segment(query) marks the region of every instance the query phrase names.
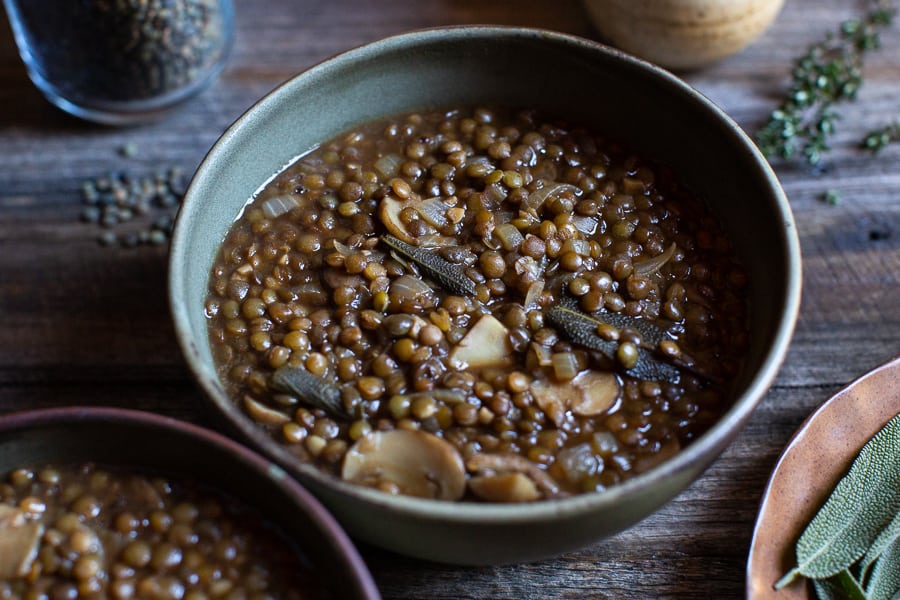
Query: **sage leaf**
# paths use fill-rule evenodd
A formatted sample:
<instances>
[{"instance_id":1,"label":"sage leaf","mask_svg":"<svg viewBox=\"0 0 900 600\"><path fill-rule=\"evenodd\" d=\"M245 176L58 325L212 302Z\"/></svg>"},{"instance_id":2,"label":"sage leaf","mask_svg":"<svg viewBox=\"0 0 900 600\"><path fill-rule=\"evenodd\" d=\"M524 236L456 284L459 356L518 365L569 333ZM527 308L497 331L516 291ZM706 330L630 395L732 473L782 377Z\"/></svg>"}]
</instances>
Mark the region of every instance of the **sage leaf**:
<instances>
[{"instance_id":1,"label":"sage leaf","mask_svg":"<svg viewBox=\"0 0 900 600\"><path fill-rule=\"evenodd\" d=\"M882 554L890 545L896 543L900 538L900 511L894 517L890 524L883 530L873 542L871 546L867 551L860 563L863 574L865 574L871 566ZM865 577L860 578L865 582Z\"/></svg>"},{"instance_id":2,"label":"sage leaf","mask_svg":"<svg viewBox=\"0 0 900 600\"><path fill-rule=\"evenodd\" d=\"M859 583L847 569L846 569L827 579L814 580L813 585L819 600L869 600L865 592Z\"/></svg>"},{"instance_id":3,"label":"sage leaf","mask_svg":"<svg viewBox=\"0 0 900 600\"><path fill-rule=\"evenodd\" d=\"M891 544L887 546L875 564L866 590L869 600L895 600L900 597L900 539L895 538Z\"/></svg>"},{"instance_id":4,"label":"sage leaf","mask_svg":"<svg viewBox=\"0 0 900 600\"><path fill-rule=\"evenodd\" d=\"M826 579L844 570L861 558L878 535L894 518L900 508L900 413L891 419L862 449L846 475L841 479L824 505L818 512L799 539L796 548L798 560L797 572L809 578ZM785 585L789 582L785 576L778 584Z\"/></svg>"}]
</instances>

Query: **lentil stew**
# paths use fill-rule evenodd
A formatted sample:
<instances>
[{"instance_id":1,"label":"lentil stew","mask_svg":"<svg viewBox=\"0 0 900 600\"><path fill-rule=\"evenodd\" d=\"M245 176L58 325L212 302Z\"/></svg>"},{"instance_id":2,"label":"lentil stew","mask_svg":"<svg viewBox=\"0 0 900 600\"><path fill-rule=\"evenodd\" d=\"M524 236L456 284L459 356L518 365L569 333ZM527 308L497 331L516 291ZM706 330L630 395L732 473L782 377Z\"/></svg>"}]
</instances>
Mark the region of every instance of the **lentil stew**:
<instances>
[{"instance_id":1,"label":"lentil stew","mask_svg":"<svg viewBox=\"0 0 900 600\"><path fill-rule=\"evenodd\" d=\"M299 158L259 191L230 229L212 271L206 307L212 351L227 389L250 417L303 460L344 479L388 492L451 500L530 501L605 489L666 461L703 432L729 407L729 388L747 348L746 277L715 219L672 173L602 136L531 111L480 107L408 114L358 127Z\"/></svg>"},{"instance_id":2,"label":"lentil stew","mask_svg":"<svg viewBox=\"0 0 900 600\"><path fill-rule=\"evenodd\" d=\"M254 600L324 598L314 573L292 546L255 514L226 496L206 488L151 475L107 469L88 463L76 467L47 465L10 471L0 485L0 598L49 599L101 598L184 599L224 598Z\"/></svg>"}]
</instances>

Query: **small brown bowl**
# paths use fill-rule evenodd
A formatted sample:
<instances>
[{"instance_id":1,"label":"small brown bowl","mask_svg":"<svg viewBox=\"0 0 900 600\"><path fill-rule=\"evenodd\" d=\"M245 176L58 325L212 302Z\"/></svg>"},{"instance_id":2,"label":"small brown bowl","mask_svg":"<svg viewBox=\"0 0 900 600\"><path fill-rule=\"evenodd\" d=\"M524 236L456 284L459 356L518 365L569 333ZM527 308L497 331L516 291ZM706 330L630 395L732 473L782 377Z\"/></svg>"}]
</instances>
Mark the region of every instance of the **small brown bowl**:
<instances>
[{"instance_id":1,"label":"small brown bowl","mask_svg":"<svg viewBox=\"0 0 900 600\"><path fill-rule=\"evenodd\" d=\"M347 536L334 519L315 498L278 467L242 446L216 433L170 418L143 412L109 408L62 408L9 414L0 418L0 474L20 467L46 464L75 465L87 462L156 473L205 484L234 498L255 510L297 546L315 571L331 597L364 600L378 600L380 595L365 564Z\"/></svg>"}]
</instances>

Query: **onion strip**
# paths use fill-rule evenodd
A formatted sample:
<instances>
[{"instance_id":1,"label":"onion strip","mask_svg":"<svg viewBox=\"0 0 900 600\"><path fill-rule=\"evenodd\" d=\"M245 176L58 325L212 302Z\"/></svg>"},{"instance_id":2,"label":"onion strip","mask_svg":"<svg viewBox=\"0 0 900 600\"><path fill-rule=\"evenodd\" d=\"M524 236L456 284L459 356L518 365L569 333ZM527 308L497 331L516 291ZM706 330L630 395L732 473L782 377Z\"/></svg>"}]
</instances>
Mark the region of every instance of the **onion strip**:
<instances>
[{"instance_id":1,"label":"onion strip","mask_svg":"<svg viewBox=\"0 0 900 600\"><path fill-rule=\"evenodd\" d=\"M570 184L554 183L538 189L530 193L528 197L522 204L527 208L536 210L542 206L549 197L557 195L565 191L570 191L577 196L581 190L577 187Z\"/></svg>"},{"instance_id":2,"label":"onion strip","mask_svg":"<svg viewBox=\"0 0 900 600\"><path fill-rule=\"evenodd\" d=\"M634 272L638 275L644 277L650 276L658 272L660 268L673 258L676 250L676 245L674 242L662 253L655 257L633 262Z\"/></svg>"}]
</instances>

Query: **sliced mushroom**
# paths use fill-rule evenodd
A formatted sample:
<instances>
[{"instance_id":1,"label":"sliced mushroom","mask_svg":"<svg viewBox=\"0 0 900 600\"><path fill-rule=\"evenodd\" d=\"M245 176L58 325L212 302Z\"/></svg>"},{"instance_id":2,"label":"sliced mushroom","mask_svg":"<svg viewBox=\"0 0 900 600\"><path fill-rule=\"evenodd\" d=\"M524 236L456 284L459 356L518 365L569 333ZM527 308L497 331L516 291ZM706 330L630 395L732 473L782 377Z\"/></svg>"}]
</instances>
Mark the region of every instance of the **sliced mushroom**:
<instances>
[{"instance_id":1,"label":"sliced mushroom","mask_svg":"<svg viewBox=\"0 0 900 600\"><path fill-rule=\"evenodd\" d=\"M527 476L519 472L490 475L476 476L469 479L469 488L473 494L483 500L494 502L528 502L537 500L542 496L534 482Z\"/></svg>"},{"instance_id":2,"label":"sliced mushroom","mask_svg":"<svg viewBox=\"0 0 900 600\"><path fill-rule=\"evenodd\" d=\"M466 466L469 471L483 475L510 473L520 473L528 477L543 494L550 497L561 495L559 486L553 478L536 464L521 456L514 454L483 453L474 455L467 460Z\"/></svg>"},{"instance_id":3,"label":"sliced mushroom","mask_svg":"<svg viewBox=\"0 0 900 600\"><path fill-rule=\"evenodd\" d=\"M569 406L573 413L580 416L595 416L607 412L615 403L619 396L620 390L618 378L614 373L608 372L589 371L581 374L568 383L574 392L569 402Z\"/></svg>"},{"instance_id":4,"label":"sliced mushroom","mask_svg":"<svg viewBox=\"0 0 900 600\"><path fill-rule=\"evenodd\" d=\"M449 356L451 363L460 369L471 368L475 369L488 367L503 366L510 364L512 360L512 348L509 341L509 331L501 322L491 315L483 315L453 349Z\"/></svg>"},{"instance_id":5,"label":"sliced mushroom","mask_svg":"<svg viewBox=\"0 0 900 600\"><path fill-rule=\"evenodd\" d=\"M274 425L283 425L292 419L282 412L264 405L248 395L245 395L243 399L245 409L250 416L256 421L260 423Z\"/></svg>"},{"instance_id":6,"label":"sliced mushroom","mask_svg":"<svg viewBox=\"0 0 900 600\"><path fill-rule=\"evenodd\" d=\"M459 500L465 492L466 476L462 459L458 451L449 443L431 434L420 431L397 429L388 431L377 431L364 436L349 449L345 457L341 475L345 481L382 489L395 488L399 493L413 496L449 500Z\"/></svg>"},{"instance_id":7,"label":"sliced mushroom","mask_svg":"<svg viewBox=\"0 0 900 600\"><path fill-rule=\"evenodd\" d=\"M406 208L413 208L420 200L416 197L411 197L404 201L390 195L386 195L381 201L380 206L379 215L382 222L389 232L398 238L409 244L416 244L416 239L407 229L400 217L400 213ZM435 231L429 225L428 228L432 234Z\"/></svg>"},{"instance_id":8,"label":"sliced mushroom","mask_svg":"<svg viewBox=\"0 0 900 600\"><path fill-rule=\"evenodd\" d=\"M32 565L38 553L40 542L44 532L44 526L36 522L28 522L21 511L12 508L13 513L9 510L4 510L0 519L0 579L9 579L25 577L31 572Z\"/></svg>"},{"instance_id":9,"label":"sliced mushroom","mask_svg":"<svg viewBox=\"0 0 900 600\"><path fill-rule=\"evenodd\" d=\"M25 522L25 515L23 510L4 504L0 504L0 531L9 527L22 526Z\"/></svg>"},{"instance_id":10,"label":"sliced mushroom","mask_svg":"<svg viewBox=\"0 0 900 600\"><path fill-rule=\"evenodd\" d=\"M531 383L531 392L538 406L559 426L567 410L578 416L595 416L607 412L616 402L620 394L620 387L618 379L614 373L597 371L585 371L569 381L557 383L546 380L536 379Z\"/></svg>"}]
</instances>

